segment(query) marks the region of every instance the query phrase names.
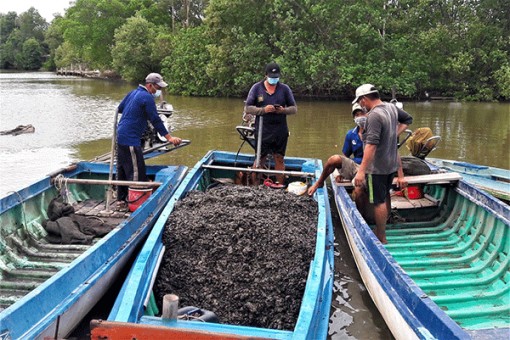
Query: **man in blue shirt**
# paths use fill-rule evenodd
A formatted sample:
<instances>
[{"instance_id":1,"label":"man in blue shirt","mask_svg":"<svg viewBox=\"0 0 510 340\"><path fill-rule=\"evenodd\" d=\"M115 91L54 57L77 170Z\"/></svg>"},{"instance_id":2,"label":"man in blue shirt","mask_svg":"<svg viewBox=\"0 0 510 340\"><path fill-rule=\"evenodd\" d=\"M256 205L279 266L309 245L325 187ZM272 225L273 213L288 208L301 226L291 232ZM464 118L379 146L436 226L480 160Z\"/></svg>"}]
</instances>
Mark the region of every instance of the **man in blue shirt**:
<instances>
[{"instance_id":1,"label":"man in blue shirt","mask_svg":"<svg viewBox=\"0 0 510 340\"><path fill-rule=\"evenodd\" d=\"M141 139L147 127L147 121L150 121L158 133L162 136L169 142L178 146L181 142L180 138L171 136L159 116L155 102L155 98L159 97L161 93L161 89L167 87L167 83L163 81L162 75L156 73L150 73L145 80L145 85L140 85L134 90L127 94L118 107L118 112L122 114L117 129L117 180L143 181L147 181L145 164L144 160ZM117 195L117 199L119 202L119 209L125 209L128 192L127 186L118 186Z\"/></svg>"},{"instance_id":2,"label":"man in blue shirt","mask_svg":"<svg viewBox=\"0 0 510 340\"><path fill-rule=\"evenodd\" d=\"M309 196L313 195L318 188L323 186L328 176L337 169L339 175L335 177L337 182L352 180L356 174L363 157L363 144L361 138L367 118L367 113L357 104L352 105L352 113L356 126L356 127L348 132L345 139L343 150L344 155L334 155L330 157L326 163L322 172L319 178L308 190ZM354 153L355 159L348 158Z\"/></svg>"},{"instance_id":3,"label":"man in blue shirt","mask_svg":"<svg viewBox=\"0 0 510 340\"><path fill-rule=\"evenodd\" d=\"M349 158L353 155L353 161L360 165L363 157L363 143L361 138L362 134L363 128L357 124L353 129L348 131L345 137L344 143L342 151L345 157ZM366 116L362 109L358 104L354 104L352 110L352 114L355 121L359 117ZM363 119L366 120L366 118Z\"/></svg>"},{"instance_id":4,"label":"man in blue shirt","mask_svg":"<svg viewBox=\"0 0 510 340\"><path fill-rule=\"evenodd\" d=\"M270 63L266 67L264 80L254 84L250 90L245 103L245 112L256 116L255 127L255 137L257 142L261 116L264 116L262 127L261 150L257 150L260 154L260 164L265 164L267 155L272 153L275 163L275 170L285 171L284 159L289 133L286 116L297 113L297 106L292 92L289 86L280 82L280 68L278 64L274 63ZM284 185L284 174L276 175L276 180L280 185Z\"/></svg>"}]
</instances>

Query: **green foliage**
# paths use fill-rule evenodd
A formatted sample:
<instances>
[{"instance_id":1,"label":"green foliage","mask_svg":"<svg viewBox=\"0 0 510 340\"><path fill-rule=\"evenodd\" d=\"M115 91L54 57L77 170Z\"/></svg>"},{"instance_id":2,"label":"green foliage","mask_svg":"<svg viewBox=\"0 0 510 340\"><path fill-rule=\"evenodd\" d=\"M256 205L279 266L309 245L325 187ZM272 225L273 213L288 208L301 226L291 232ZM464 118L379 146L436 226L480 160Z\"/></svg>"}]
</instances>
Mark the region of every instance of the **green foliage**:
<instances>
[{"instance_id":1,"label":"green foliage","mask_svg":"<svg viewBox=\"0 0 510 340\"><path fill-rule=\"evenodd\" d=\"M68 67L71 65L76 65L80 64L82 60L80 56L80 52L74 48L75 47L65 40L55 51L55 64L56 68L63 68Z\"/></svg>"},{"instance_id":2,"label":"green foliage","mask_svg":"<svg viewBox=\"0 0 510 340\"><path fill-rule=\"evenodd\" d=\"M213 85L215 81L207 75L206 70L209 60L207 49L209 43L208 37L204 32L205 26L181 30L172 36L170 52L163 60L162 65L162 73L169 84L169 92L178 93L185 95L214 95Z\"/></svg>"},{"instance_id":3,"label":"green foliage","mask_svg":"<svg viewBox=\"0 0 510 340\"><path fill-rule=\"evenodd\" d=\"M25 42L32 37L39 43L43 55L50 55L45 65L49 68L77 65L105 70L113 68L127 80L141 80L150 71L160 71L170 80L170 92L189 95L226 96L245 96L252 84L264 77L264 65L273 60L281 64L283 81L289 84L297 95L351 98L356 87L363 83L373 83L388 97L395 88L398 96L420 98L426 91L432 95L451 96L466 100L509 100L510 20L508 14L508 0L402 0L396 1L374 0L157 0L77 0L62 17L55 19L49 27L33 8L18 17L15 13L0 14L0 68L22 68L26 66ZM30 44L35 56L35 45Z\"/></svg>"},{"instance_id":4,"label":"green foliage","mask_svg":"<svg viewBox=\"0 0 510 340\"><path fill-rule=\"evenodd\" d=\"M36 70L41 67L44 56L47 52L47 46L44 42L44 33L48 26L47 22L42 18L36 9L32 7L18 16L16 13L12 12L5 14L0 14L0 67L7 69L15 69Z\"/></svg>"},{"instance_id":5,"label":"green foliage","mask_svg":"<svg viewBox=\"0 0 510 340\"><path fill-rule=\"evenodd\" d=\"M157 49L156 38L157 31L155 25L140 17L132 17L127 20L125 24L115 31L115 44L112 50L113 62L113 67L124 79L132 81L138 81L143 80L148 73L155 71L159 71L159 61L152 56L153 51Z\"/></svg>"},{"instance_id":6,"label":"green foliage","mask_svg":"<svg viewBox=\"0 0 510 340\"><path fill-rule=\"evenodd\" d=\"M45 33L45 38L44 40L47 45L50 52L49 57L44 64L44 67L49 70L56 70L57 66L56 65L56 52L60 46L64 43L62 21L62 17L59 16L53 20L51 24L48 28Z\"/></svg>"},{"instance_id":7,"label":"green foliage","mask_svg":"<svg viewBox=\"0 0 510 340\"><path fill-rule=\"evenodd\" d=\"M25 70L38 70L42 65L42 56L43 50L39 42L34 38L30 38L24 42L22 48L21 52L16 56L17 64L21 66Z\"/></svg>"},{"instance_id":8,"label":"green foliage","mask_svg":"<svg viewBox=\"0 0 510 340\"><path fill-rule=\"evenodd\" d=\"M506 64L499 69L494 72L494 78L496 81L496 87L498 91L498 96L495 98L499 97L504 98L510 98L510 65Z\"/></svg>"},{"instance_id":9,"label":"green foliage","mask_svg":"<svg viewBox=\"0 0 510 340\"><path fill-rule=\"evenodd\" d=\"M132 9L127 5L125 1L117 0L80 0L73 6L68 9L62 23L64 40L69 43L78 54L81 61L90 68L96 68L109 69L112 65L112 56L110 51L114 43L114 34L115 30L124 24L127 18L131 17L134 13Z\"/></svg>"}]
</instances>

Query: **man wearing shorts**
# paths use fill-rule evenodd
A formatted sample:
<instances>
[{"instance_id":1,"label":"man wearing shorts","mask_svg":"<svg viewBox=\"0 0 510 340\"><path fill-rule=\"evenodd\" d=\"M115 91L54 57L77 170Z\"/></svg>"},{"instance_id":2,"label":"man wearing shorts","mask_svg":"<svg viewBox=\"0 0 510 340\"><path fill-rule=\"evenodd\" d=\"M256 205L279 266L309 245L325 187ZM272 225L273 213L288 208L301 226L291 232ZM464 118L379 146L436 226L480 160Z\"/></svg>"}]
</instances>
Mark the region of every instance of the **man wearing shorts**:
<instances>
[{"instance_id":1,"label":"man wearing shorts","mask_svg":"<svg viewBox=\"0 0 510 340\"><path fill-rule=\"evenodd\" d=\"M390 208L390 191L392 183L400 163L397 148L397 140L399 132L403 131L412 121L412 117L404 111L399 111L394 104L382 102L377 89L372 84L364 84L356 89L356 96L352 103L357 103L368 112L367 122L363 133L364 155L360 166L354 180L355 187L365 186L368 193L368 198L374 209L374 217L376 226L375 233L381 243L386 244L386 224ZM407 185L400 175L396 184L402 188Z\"/></svg>"},{"instance_id":2,"label":"man wearing shorts","mask_svg":"<svg viewBox=\"0 0 510 340\"><path fill-rule=\"evenodd\" d=\"M324 183L330 174L336 171L337 173L335 177L337 182L350 181L354 178L357 172L363 156L363 150L358 147L362 144L361 138L367 118L366 112L364 112L359 104L354 104L351 110L356 127L348 132L346 135L342 151L344 155L334 155L329 158L324 167L323 171L318 180L308 189L308 193L311 197L319 187L323 187ZM348 156L354 155L352 159Z\"/></svg>"}]
</instances>

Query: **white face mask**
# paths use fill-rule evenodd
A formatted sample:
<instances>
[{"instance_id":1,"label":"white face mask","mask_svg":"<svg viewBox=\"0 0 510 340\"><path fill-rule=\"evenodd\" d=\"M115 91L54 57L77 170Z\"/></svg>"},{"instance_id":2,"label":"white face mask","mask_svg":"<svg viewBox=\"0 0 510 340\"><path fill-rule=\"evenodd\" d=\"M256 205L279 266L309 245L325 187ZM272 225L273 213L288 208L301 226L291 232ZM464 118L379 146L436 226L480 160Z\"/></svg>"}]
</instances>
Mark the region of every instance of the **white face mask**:
<instances>
[{"instance_id":1,"label":"white face mask","mask_svg":"<svg viewBox=\"0 0 510 340\"><path fill-rule=\"evenodd\" d=\"M156 98L160 97L161 93L161 90L156 90L156 92L151 95L155 98Z\"/></svg>"},{"instance_id":2,"label":"white face mask","mask_svg":"<svg viewBox=\"0 0 510 340\"><path fill-rule=\"evenodd\" d=\"M361 128L364 129L366 124L367 118L366 116L361 116L363 117L358 117L354 118L354 122Z\"/></svg>"}]
</instances>

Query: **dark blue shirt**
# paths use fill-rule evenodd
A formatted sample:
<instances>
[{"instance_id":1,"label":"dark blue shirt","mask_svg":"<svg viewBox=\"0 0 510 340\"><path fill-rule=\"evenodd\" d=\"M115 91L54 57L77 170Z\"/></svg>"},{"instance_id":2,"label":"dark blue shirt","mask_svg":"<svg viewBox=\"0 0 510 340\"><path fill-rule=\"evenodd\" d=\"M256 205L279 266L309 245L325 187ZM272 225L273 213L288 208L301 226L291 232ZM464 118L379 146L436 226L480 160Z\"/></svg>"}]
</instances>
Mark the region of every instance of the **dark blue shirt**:
<instances>
[{"instance_id":1,"label":"dark blue shirt","mask_svg":"<svg viewBox=\"0 0 510 340\"><path fill-rule=\"evenodd\" d=\"M141 139L147 127L147 121L149 120L156 130L161 136L165 136L168 132L159 116L155 102L152 96L144 86L139 85L139 87L127 94L120 104L118 110L122 115L118 125L117 134L117 140L118 144L128 146L141 146Z\"/></svg>"},{"instance_id":2,"label":"dark blue shirt","mask_svg":"<svg viewBox=\"0 0 510 340\"><path fill-rule=\"evenodd\" d=\"M358 133L360 128L357 126L353 129L348 131L346 135L342 151L345 156L349 158L353 154L353 161L358 164L362 164L361 163L363 156L363 143Z\"/></svg>"},{"instance_id":3,"label":"dark blue shirt","mask_svg":"<svg viewBox=\"0 0 510 340\"><path fill-rule=\"evenodd\" d=\"M271 95L267 93L264 85L264 81L261 81L254 84L250 90L246 100L246 106L264 107L267 105L271 105L278 104L284 107L292 106L296 106L295 99L289 86L279 82L276 87L275 92ZM263 125L265 130L272 125L282 125L287 127L286 115L273 113L268 113L264 115ZM260 116L257 116L255 126L258 127L258 123Z\"/></svg>"}]
</instances>

